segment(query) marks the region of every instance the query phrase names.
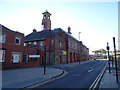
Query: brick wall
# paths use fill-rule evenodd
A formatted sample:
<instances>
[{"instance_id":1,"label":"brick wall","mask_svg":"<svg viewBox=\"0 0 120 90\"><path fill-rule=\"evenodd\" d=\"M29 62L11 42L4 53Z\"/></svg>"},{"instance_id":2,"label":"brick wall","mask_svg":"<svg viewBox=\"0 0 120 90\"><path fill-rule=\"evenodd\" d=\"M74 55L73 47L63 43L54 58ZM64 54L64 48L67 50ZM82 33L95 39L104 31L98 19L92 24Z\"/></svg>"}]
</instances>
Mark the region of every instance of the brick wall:
<instances>
[{"instance_id":1,"label":"brick wall","mask_svg":"<svg viewBox=\"0 0 120 90\"><path fill-rule=\"evenodd\" d=\"M41 65L37 62L31 62L23 63L25 62L22 62L18 63L2 63L2 68L3 70L8 69L12 69L25 68L35 67L39 67Z\"/></svg>"},{"instance_id":2,"label":"brick wall","mask_svg":"<svg viewBox=\"0 0 120 90\"><path fill-rule=\"evenodd\" d=\"M19 52L23 53L24 49L24 45L23 47L24 41L24 34L13 31L12 31L8 29L3 26L2 31L3 34L4 32L5 36L5 43L2 43L2 48L5 48L6 49L5 54L5 62L12 62L12 52ZM16 37L20 37L20 45L16 45L15 43L15 39Z\"/></svg>"}]
</instances>

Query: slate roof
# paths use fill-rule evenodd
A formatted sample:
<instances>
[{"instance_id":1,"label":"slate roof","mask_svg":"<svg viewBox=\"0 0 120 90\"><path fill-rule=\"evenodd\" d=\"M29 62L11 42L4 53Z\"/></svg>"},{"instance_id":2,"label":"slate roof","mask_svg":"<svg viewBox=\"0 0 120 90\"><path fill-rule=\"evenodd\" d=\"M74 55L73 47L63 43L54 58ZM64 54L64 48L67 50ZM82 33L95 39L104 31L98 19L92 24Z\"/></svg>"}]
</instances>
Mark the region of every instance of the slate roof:
<instances>
[{"instance_id":1,"label":"slate roof","mask_svg":"<svg viewBox=\"0 0 120 90\"><path fill-rule=\"evenodd\" d=\"M16 31L10 30L10 29L6 27L1 24L0 25L0 30L5 31L6 31L18 34L25 35L23 33Z\"/></svg>"},{"instance_id":2,"label":"slate roof","mask_svg":"<svg viewBox=\"0 0 120 90\"><path fill-rule=\"evenodd\" d=\"M37 32L33 32L25 37L24 40L25 42L30 41L44 40L50 37L52 33L52 30L42 30L44 31Z\"/></svg>"},{"instance_id":3,"label":"slate roof","mask_svg":"<svg viewBox=\"0 0 120 90\"><path fill-rule=\"evenodd\" d=\"M51 15L47 10L43 13L41 14L50 14Z\"/></svg>"},{"instance_id":4,"label":"slate roof","mask_svg":"<svg viewBox=\"0 0 120 90\"><path fill-rule=\"evenodd\" d=\"M77 39L70 34L66 32L62 29L61 28L57 28L53 30L55 31L54 32L58 33L63 32L67 34L69 36L78 41Z\"/></svg>"},{"instance_id":5,"label":"slate roof","mask_svg":"<svg viewBox=\"0 0 120 90\"><path fill-rule=\"evenodd\" d=\"M26 42L31 41L44 40L50 37L55 36L60 36L58 34L62 32L66 33L67 35L75 39L76 40L78 40L66 32L62 29L61 28L57 28L53 30L45 30L38 32L33 32L25 37L24 40Z\"/></svg>"}]
</instances>

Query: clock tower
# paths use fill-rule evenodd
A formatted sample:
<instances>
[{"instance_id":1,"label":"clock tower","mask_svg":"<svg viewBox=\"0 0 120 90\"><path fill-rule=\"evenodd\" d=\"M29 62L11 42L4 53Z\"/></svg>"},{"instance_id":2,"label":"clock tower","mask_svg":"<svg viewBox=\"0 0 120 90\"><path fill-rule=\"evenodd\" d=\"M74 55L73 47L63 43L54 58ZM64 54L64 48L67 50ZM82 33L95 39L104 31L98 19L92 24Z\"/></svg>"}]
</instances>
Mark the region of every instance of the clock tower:
<instances>
[{"instance_id":1,"label":"clock tower","mask_svg":"<svg viewBox=\"0 0 120 90\"><path fill-rule=\"evenodd\" d=\"M51 24L50 15L51 15L47 10L43 13L41 14L43 14L42 25L42 30L51 30Z\"/></svg>"}]
</instances>

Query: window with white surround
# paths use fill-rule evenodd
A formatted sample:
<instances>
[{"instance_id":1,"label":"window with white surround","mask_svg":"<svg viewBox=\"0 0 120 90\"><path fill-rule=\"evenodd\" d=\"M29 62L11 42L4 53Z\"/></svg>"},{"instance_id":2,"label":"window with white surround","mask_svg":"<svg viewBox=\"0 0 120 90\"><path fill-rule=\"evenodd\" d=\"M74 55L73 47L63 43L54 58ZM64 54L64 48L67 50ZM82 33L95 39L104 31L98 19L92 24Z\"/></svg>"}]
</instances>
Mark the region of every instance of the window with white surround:
<instances>
[{"instance_id":1,"label":"window with white surround","mask_svg":"<svg viewBox=\"0 0 120 90\"><path fill-rule=\"evenodd\" d=\"M27 46L25 42L24 45L25 46Z\"/></svg>"},{"instance_id":2,"label":"window with white surround","mask_svg":"<svg viewBox=\"0 0 120 90\"><path fill-rule=\"evenodd\" d=\"M54 40L51 41L51 46L54 46Z\"/></svg>"},{"instance_id":3,"label":"window with white surround","mask_svg":"<svg viewBox=\"0 0 120 90\"><path fill-rule=\"evenodd\" d=\"M5 39L6 35L4 33L0 33L0 43L5 43Z\"/></svg>"},{"instance_id":4,"label":"window with white surround","mask_svg":"<svg viewBox=\"0 0 120 90\"><path fill-rule=\"evenodd\" d=\"M31 44L31 42L27 43L30 44Z\"/></svg>"},{"instance_id":5,"label":"window with white surround","mask_svg":"<svg viewBox=\"0 0 120 90\"><path fill-rule=\"evenodd\" d=\"M62 42L60 40L59 43L60 48L62 48Z\"/></svg>"},{"instance_id":6,"label":"window with white surround","mask_svg":"<svg viewBox=\"0 0 120 90\"><path fill-rule=\"evenodd\" d=\"M40 41L40 46L43 46L43 41Z\"/></svg>"},{"instance_id":7,"label":"window with white surround","mask_svg":"<svg viewBox=\"0 0 120 90\"><path fill-rule=\"evenodd\" d=\"M0 62L4 62L5 58L5 50L0 50Z\"/></svg>"},{"instance_id":8,"label":"window with white surround","mask_svg":"<svg viewBox=\"0 0 120 90\"><path fill-rule=\"evenodd\" d=\"M37 45L37 42L34 42L34 45Z\"/></svg>"},{"instance_id":9,"label":"window with white surround","mask_svg":"<svg viewBox=\"0 0 120 90\"><path fill-rule=\"evenodd\" d=\"M15 43L16 45L20 45L20 37L16 37L15 39Z\"/></svg>"},{"instance_id":10,"label":"window with white surround","mask_svg":"<svg viewBox=\"0 0 120 90\"><path fill-rule=\"evenodd\" d=\"M17 53L13 53L12 56L12 62L15 63L21 62L21 54Z\"/></svg>"}]
</instances>

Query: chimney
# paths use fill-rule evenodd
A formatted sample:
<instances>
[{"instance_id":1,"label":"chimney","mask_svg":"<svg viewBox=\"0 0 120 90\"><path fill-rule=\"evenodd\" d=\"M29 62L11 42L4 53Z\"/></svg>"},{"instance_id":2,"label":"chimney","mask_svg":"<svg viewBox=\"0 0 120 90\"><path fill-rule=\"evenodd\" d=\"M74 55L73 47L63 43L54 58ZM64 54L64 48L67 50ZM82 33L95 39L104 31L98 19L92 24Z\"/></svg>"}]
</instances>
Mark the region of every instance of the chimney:
<instances>
[{"instance_id":1,"label":"chimney","mask_svg":"<svg viewBox=\"0 0 120 90\"><path fill-rule=\"evenodd\" d=\"M35 29L33 29L33 32L37 32L37 30Z\"/></svg>"},{"instance_id":2,"label":"chimney","mask_svg":"<svg viewBox=\"0 0 120 90\"><path fill-rule=\"evenodd\" d=\"M68 28L68 33L71 34L72 34L71 31L70 25Z\"/></svg>"}]
</instances>

